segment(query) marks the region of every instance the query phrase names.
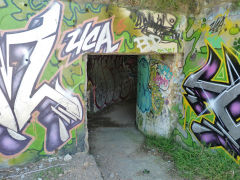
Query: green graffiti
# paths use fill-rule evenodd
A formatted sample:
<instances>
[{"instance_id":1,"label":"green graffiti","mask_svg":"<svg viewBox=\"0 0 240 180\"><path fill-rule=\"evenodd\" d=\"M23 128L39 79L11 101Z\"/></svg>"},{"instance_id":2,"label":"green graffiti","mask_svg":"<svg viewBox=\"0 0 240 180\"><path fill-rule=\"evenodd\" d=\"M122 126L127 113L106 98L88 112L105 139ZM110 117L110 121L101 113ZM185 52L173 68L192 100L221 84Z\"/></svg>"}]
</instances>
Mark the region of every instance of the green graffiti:
<instances>
[{"instance_id":1,"label":"green graffiti","mask_svg":"<svg viewBox=\"0 0 240 180\"><path fill-rule=\"evenodd\" d=\"M198 30L193 31L193 32L189 37L188 34L190 30L194 24L195 20L194 18L188 18L187 22L187 26L185 31L183 33L183 37L185 41L192 41L193 39L193 43L191 51L189 52L185 60L185 64L189 63L193 58L193 53L195 53L194 55L195 55L194 59L199 59L196 56L196 52L195 48L196 48L197 43L199 40L201 36L202 32L201 28L196 29ZM186 70L187 72L189 68L186 66L184 66L184 70L183 70L186 75ZM202 27L204 27L207 25L205 24L206 20L204 18L203 21Z\"/></svg>"},{"instance_id":2,"label":"green graffiti","mask_svg":"<svg viewBox=\"0 0 240 180\"><path fill-rule=\"evenodd\" d=\"M125 31L122 32L122 33L118 35L115 32L115 39L118 40L121 38L125 38L124 39L120 48L119 52L131 52L131 50L133 50L135 46L134 45L134 38L135 40L136 36L131 36L131 34L129 32ZM136 51L135 49L134 51Z\"/></svg>"},{"instance_id":3,"label":"green graffiti","mask_svg":"<svg viewBox=\"0 0 240 180\"><path fill-rule=\"evenodd\" d=\"M6 8L0 8L0 20L1 30L14 29L21 28L25 27L26 21L18 21L13 15L16 13L20 12L19 8L11 1L9 3L9 0L7 4L6 2L6 6L3 6Z\"/></svg>"},{"instance_id":4,"label":"green graffiti","mask_svg":"<svg viewBox=\"0 0 240 180\"><path fill-rule=\"evenodd\" d=\"M37 4L35 0L29 0L28 3L20 2L17 0L13 0L10 2L14 4L18 10L19 11L15 11L17 12L12 13L12 17L19 21L27 21L31 16L35 15L36 11L42 10L44 8L48 5L49 1L47 0L40 0Z\"/></svg>"},{"instance_id":5,"label":"green graffiti","mask_svg":"<svg viewBox=\"0 0 240 180\"><path fill-rule=\"evenodd\" d=\"M92 12L93 13L100 13L103 7L107 7L107 5L103 4L96 5L96 7L91 3L87 3L82 5L85 7L81 8L81 5L76 2L69 2L67 6L65 7L69 9L66 9L71 13L65 13L63 20L64 21L66 25L71 27L77 24L78 20L78 13L81 14Z\"/></svg>"},{"instance_id":6,"label":"green graffiti","mask_svg":"<svg viewBox=\"0 0 240 180\"><path fill-rule=\"evenodd\" d=\"M49 61L46 60L46 63L38 77L40 79L36 79L37 85L41 85L43 83L50 83L54 82L55 78L59 76L59 82L63 89L75 96L79 96L81 100L85 100L86 98L85 86L87 77L86 63L81 56L69 64L67 58L62 59L58 56L61 54L60 50L63 42L61 42L67 30L77 28L74 26L81 26L81 23L93 18L97 18L99 23L100 22L113 17L112 24L114 27L110 31L116 41L121 39L122 41L121 47L116 51L120 53L139 53L140 49L135 47L134 38L143 36L141 30L136 29L131 19L122 15L127 9L122 11L119 7L100 4L84 3L83 4L72 1L59 1L63 6L64 11L59 18L62 18L59 24L59 32L55 34L59 37L56 37L56 45L50 54ZM5 34L5 30L13 30L17 32L29 27L27 30L34 30L30 28L40 25L39 20L33 22L38 24L33 24L36 26L29 26L30 23L29 19L35 15L40 14L42 10L55 1L45 0L29 0L25 1L11 0L5 0L0 2L0 21L1 29ZM39 159L43 157L48 157L50 153L46 149L46 141L45 137L47 132L43 124L40 124L41 120L38 116L37 111L33 110L31 121L28 122L21 132L24 135L31 137L32 141L17 154L7 160L10 165L17 165ZM150 122L155 120L151 117L155 114L160 114L164 104L164 100L157 86L153 85L151 90L149 84L150 73L149 70L149 60L142 59L141 65L140 76L143 80L141 85L142 89L139 94L141 97L138 103L140 109L146 112L146 116ZM69 131L69 137L64 145L50 152L58 152L61 154L72 153L85 150L85 138L86 132L84 123L75 127ZM143 127L143 121L142 114L138 113L137 116L137 122L139 127ZM165 36L163 40L179 43L178 40L171 39L173 34L168 35L170 36ZM121 26L120 20L127 26L118 31L117 28ZM0 157L0 161L5 162L6 158ZM84 110L86 103L81 101ZM180 21L174 25L179 26ZM52 34L45 38L53 36Z\"/></svg>"},{"instance_id":7,"label":"green graffiti","mask_svg":"<svg viewBox=\"0 0 240 180\"><path fill-rule=\"evenodd\" d=\"M44 137L46 132L45 130L38 122L34 121L35 122L32 122L29 126L26 131L26 133L34 137L34 142L29 146L29 150L33 149L39 151L44 151L43 144L44 146L44 139L41 137Z\"/></svg>"},{"instance_id":8,"label":"green graffiti","mask_svg":"<svg viewBox=\"0 0 240 180\"><path fill-rule=\"evenodd\" d=\"M240 31L240 29L236 23L236 26L235 27L231 27L229 30L229 34L233 35L237 35Z\"/></svg>"},{"instance_id":9,"label":"green graffiti","mask_svg":"<svg viewBox=\"0 0 240 180\"><path fill-rule=\"evenodd\" d=\"M62 63L63 62L59 61L56 55L56 51L52 56L52 57L46 67L40 80L40 82L41 84L44 80L49 81L57 72Z\"/></svg>"},{"instance_id":10,"label":"green graffiti","mask_svg":"<svg viewBox=\"0 0 240 180\"><path fill-rule=\"evenodd\" d=\"M48 3L52 0L29 0L28 2L31 9L35 11L40 10L41 10L48 5ZM26 7L26 3L24 6Z\"/></svg>"}]
</instances>

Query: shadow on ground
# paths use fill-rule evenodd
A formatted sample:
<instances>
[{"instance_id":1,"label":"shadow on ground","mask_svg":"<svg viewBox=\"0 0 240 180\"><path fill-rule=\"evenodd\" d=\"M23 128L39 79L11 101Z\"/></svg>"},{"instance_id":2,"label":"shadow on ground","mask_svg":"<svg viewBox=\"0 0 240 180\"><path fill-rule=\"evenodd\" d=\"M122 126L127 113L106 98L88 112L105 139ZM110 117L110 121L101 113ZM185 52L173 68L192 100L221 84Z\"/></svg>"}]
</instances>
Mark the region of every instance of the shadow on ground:
<instances>
[{"instance_id":1,"label":"shadow on ground","mask_svg":"<svg viewBox=\"0 0 240 180\"><path fill-rule=\"evenodd\" d=\"M113 105L109 108L100 113L98 113L89 117L88 125L89 129L89 137L90 153L94 155L95 158L103 177L106 180L114 179L115 180L158 180L181 179L172 173L173 165L171 161L165 161L159 156L143 148L144 146L144 135L137 130L135 125L136 111L136 101L130 101Z\"/></svg>"}]
</instances>

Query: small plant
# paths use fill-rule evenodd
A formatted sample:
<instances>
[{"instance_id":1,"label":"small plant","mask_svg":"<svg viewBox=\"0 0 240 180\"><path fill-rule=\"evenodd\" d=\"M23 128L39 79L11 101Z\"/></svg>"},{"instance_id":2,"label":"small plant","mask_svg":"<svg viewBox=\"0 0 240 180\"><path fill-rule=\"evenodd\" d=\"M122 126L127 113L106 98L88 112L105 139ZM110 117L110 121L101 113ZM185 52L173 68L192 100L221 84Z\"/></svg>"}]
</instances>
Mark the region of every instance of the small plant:
<instances>
[{"instance_id":1,"label":"small plant","mask_svg":"<svg viewBox=\"0 0 240 180\"><path fill-rule=\"evenodd\" d=\"M236 37L235 40L233 44L233 48L234 48L238 51L240 51L240 38L237 39Z\"/></svg>"},{"instance_id":2,"label":"small plant","mask_svg":"<svg viewBox=\"0 0 240 180\"><path fill-rule=\"evenodd\" d=\"M59 175L60 174L64 174L64 171L62 167L53 167L51 168L50 168L46 170L44 170L35 174L34 178L36 179L41 178L45 180L58 179Z\"/></svg>"},{"instance_id":3,"label":"small plant","mask_svg":"<svg viewBox=\"0 0 240 180\"><path fill-rule=\"evenodd\" d=\"M200 179L223 180L228 179L236 180L240 179L240 168L238 164L229 156L220 150L217 151L210 148L200 147L194 147L187 149L174 140L173 136L169 139L160 137L146 136L146 145L151 148L156 148L163 156L169 160L173 161L175 166L178 171L179 175L187 179Z\"/></svg>"},{"instance_id":4,"label":"small plant","mask_svg":"<svg viewBox=\"0 0 240 180\"><path fill-rule=\"evenodd\" d=\"M144 169L143 172L143 174L150 174L150 170L146 169Z\"/></svg>"},{"instance_id":5,"label":"small plant","mask_svg":"<svg viewBox=\"0 0 240 180\"><path fill-rule=\"evenodd\" d=\"M240 0L233 0L232 2L232 6L230 7L234 10L238 10L236 9L240 8Z\"/></svg>"}]
</instances>

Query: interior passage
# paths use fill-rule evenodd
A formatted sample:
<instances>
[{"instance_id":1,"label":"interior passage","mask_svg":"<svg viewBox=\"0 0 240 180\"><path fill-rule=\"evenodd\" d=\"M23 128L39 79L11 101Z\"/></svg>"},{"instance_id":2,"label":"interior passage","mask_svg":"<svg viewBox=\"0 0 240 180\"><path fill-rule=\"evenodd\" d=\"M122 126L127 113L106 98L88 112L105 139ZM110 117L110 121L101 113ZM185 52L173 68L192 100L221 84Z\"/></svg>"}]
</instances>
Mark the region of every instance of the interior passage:
<instances>
[{"instance_id":1,"label":"interior passage","mask_svg":"<svg viewBox=\"0 0 240 180\"><path fill-rule=\"evenodd\" d=\"M94 155L101 172L104 179L127 180L145 180L178 179L169 173L173 166L171 162L165 161L159 156L157 156L152 152L147 150L144 146L144 137L142 133L136 129L136 113L137 81L137 56L119 56L90 56L88 60L88 117L89 139L90 153Z\"/></svg>"}]
</instances>

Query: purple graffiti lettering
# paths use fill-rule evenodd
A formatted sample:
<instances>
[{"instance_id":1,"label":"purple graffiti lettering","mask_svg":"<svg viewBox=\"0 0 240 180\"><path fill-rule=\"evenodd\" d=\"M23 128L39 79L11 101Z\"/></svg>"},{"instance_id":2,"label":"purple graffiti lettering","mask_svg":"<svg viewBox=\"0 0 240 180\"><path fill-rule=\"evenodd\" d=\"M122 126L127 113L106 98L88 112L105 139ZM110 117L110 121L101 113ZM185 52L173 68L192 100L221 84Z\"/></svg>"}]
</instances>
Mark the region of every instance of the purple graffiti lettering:
<instances>
[{"instance_id":1,"label":"purple graffiti lettering","mask_svg":"<svg viewBox=\"0 0 240 180\"><path fill-rule=\"evenodd\" d=\"M186 93L185 96L192 108L199 117L205 114L209 114L211 110L215 115L215 119L214 123L210 122L206 119L202 118L201 122L193 121L191 127L193 132L199 141L209 146L221 146L232 154L233 152L235 159L240 153L240 123L237 121L240 116L240 65L237 58L233 54L230 50L224 47L224 58L222 61L226 64L229 83L220 82L216 82L212 79L216 74L220 67L221 61L221 57L218 56L211 47L208 46L209 54L208 60L206 64L201 69L194 73L188 76L183 85Z\"/></svg>"},{"instance_id":2,"label":"purple graffiti lettering","mask_svg":"<svg viewBox=\"0 0 240 180\"><path fill-rule=\"evenodd\" d=\"M20 30L13 32L5 32L2 38L0 36L0 101L0 153L7 156L11 156L21 152L30 144L32 138L23 131L30 125L33 113L38 112L38 122L42 124L46 130L46 139L45 146L47 151L53 151L65 143L70 139L70 130L74 127L82 122L83 118L83 108L80 99L70 91L65 90L61 84L59 76L54 76L50 82L43 82L40 86L38 83L45 66L48 62L49 58L55 47L62 17L62 4L54 0L41 14L35 16L29 20L29 24L25 30Z\"/></svg>"}]
</instances>

